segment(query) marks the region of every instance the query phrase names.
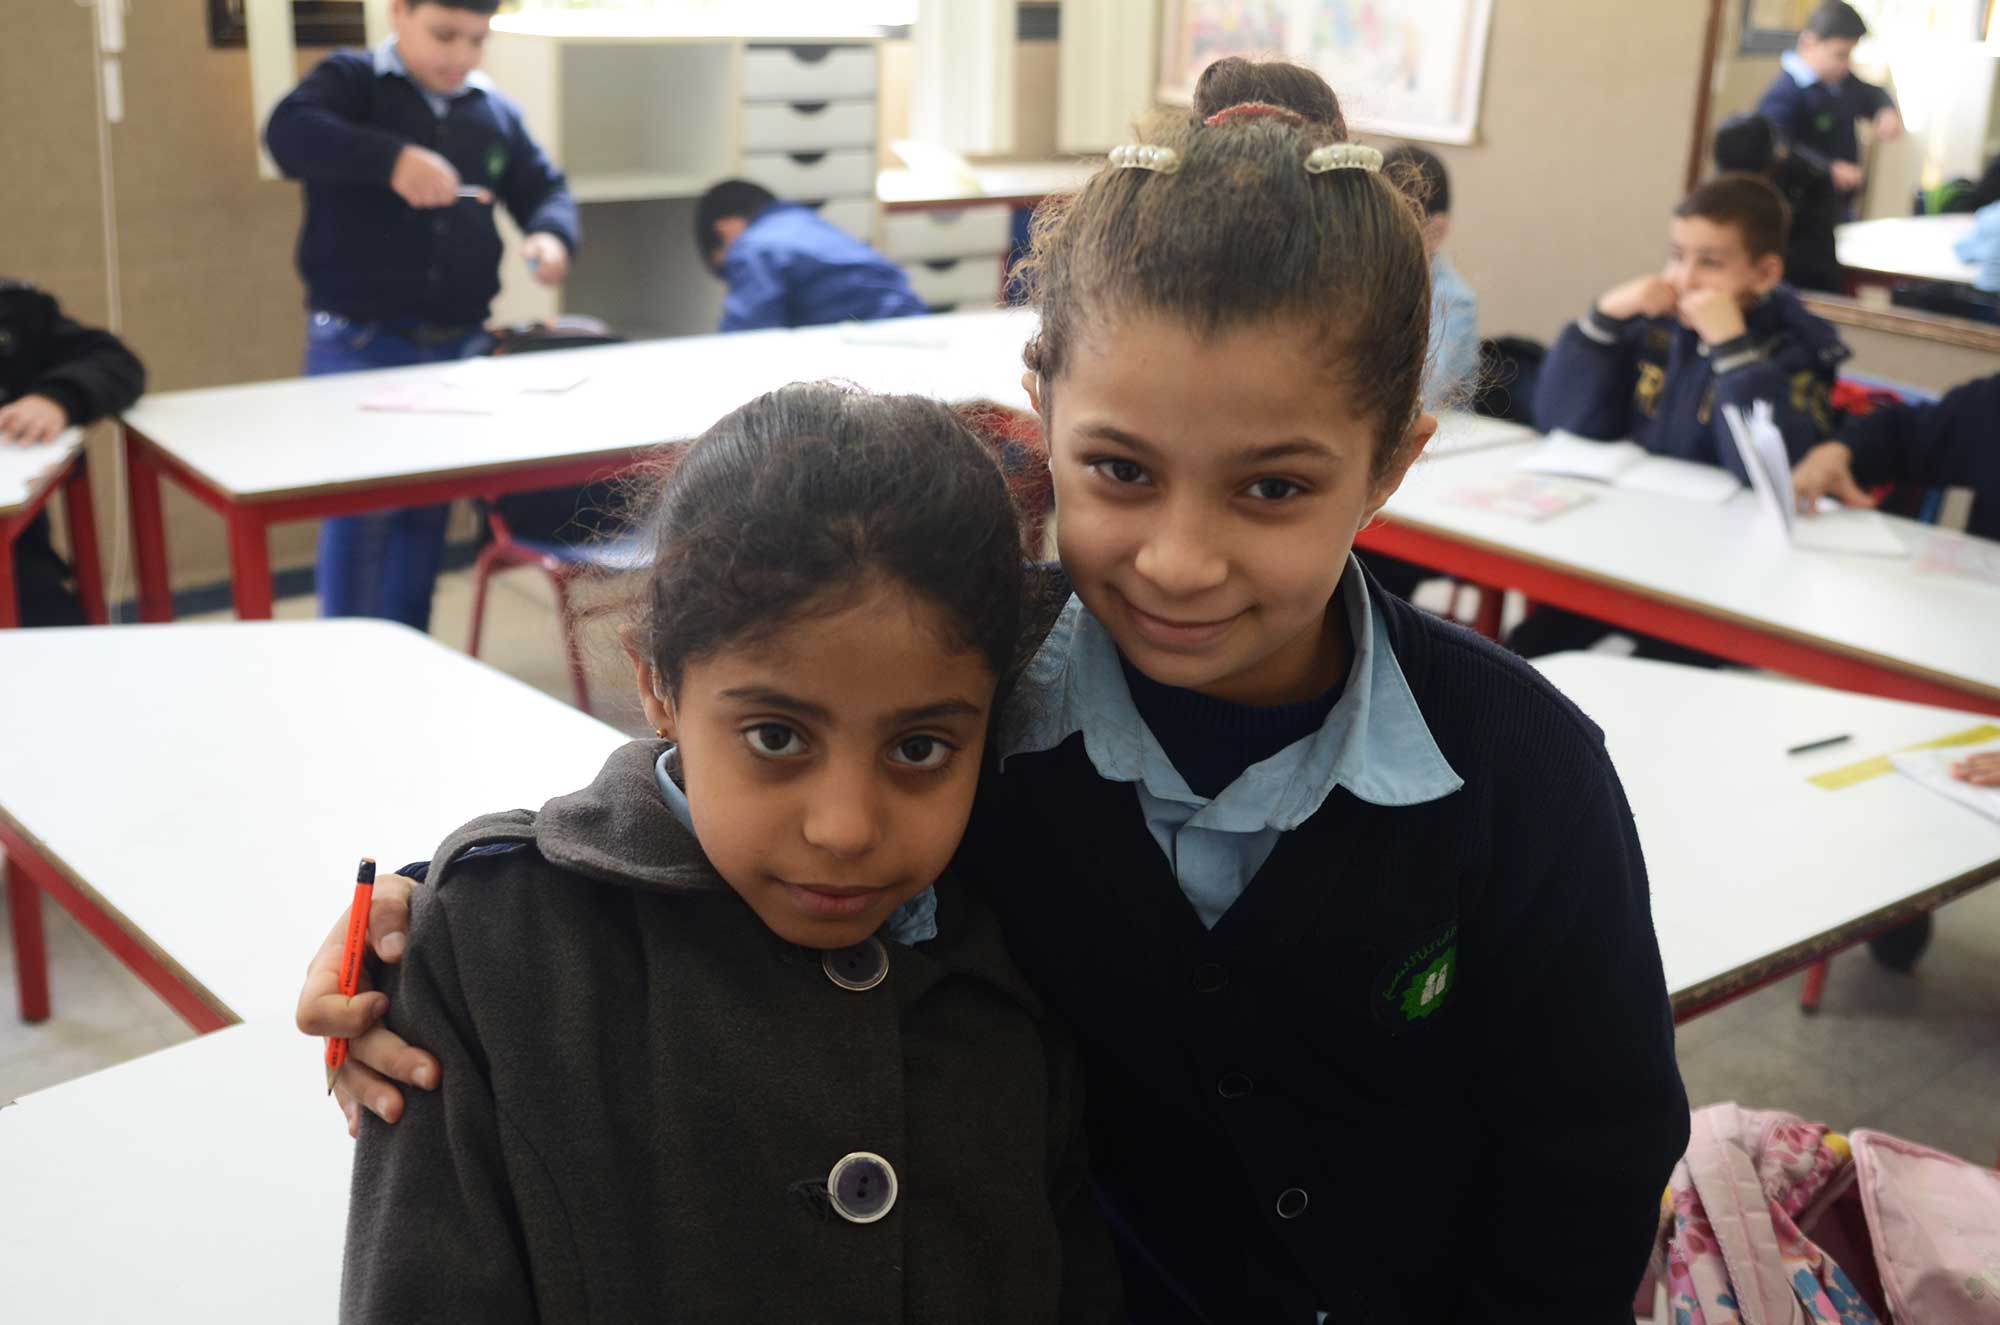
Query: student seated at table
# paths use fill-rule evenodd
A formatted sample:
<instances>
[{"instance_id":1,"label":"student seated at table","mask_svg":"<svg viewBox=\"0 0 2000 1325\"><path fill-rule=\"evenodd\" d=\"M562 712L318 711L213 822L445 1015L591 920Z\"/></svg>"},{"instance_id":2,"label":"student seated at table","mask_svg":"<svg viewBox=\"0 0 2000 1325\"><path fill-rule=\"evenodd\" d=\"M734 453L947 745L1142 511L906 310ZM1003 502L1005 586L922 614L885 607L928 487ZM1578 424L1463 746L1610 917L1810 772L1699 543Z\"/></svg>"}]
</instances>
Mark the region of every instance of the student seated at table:
<instances>
[{"instance_id":1,"label":"student seated at table","mask_svg":"<svg viewBox=\"0 0 2000 1325\"><path fill-rule=\"evenodd\" d=\"M1790 224L1785 256L1785 281L1796 289L1846 293L1845 278L1838 260L1835 230L1841 219L1841 205L1826 169L1791 151L1778 137L1769 121L1757 114L1740 114L1728 118L1717 132L1713 148L1713 160L1718 171L1753 174L1768 180L1784 198L1789 208Z\"/></svg>"},{"instance_id":2,"label":"student seated at table","mask_svg":"<svg viewBox=\"0 0 2000 1325\"><path fill-rule=\"evenodd\" d=\"M1767 181L1753 176L1730 173L1702 184L1676 208L1669 229L1669 260L1661 273L1636 276L1604 293L1590 312L1562 332L1542 365L1534 414L1539 425L1605 441L1629 437L1654 454L1724 467L1741 479L1747 478L1720 407L1731 403L1746 411L1768 401L1793 459L1833 428L1830 393L1837 366L1850 353L1830 325L1811 314L1782 282L1788 218L1784 201ZM1507 640L1523 656L1587 647L1611 632L1609 627L1557 608L1532 611ZM1640 639L1640 655L1680 661L1704 661L1704 656L1656 640Z\"/></svg>"},{"instance_id":3,"label":"student seated at table","mask_svg":"<svg viewBox=\"0 0 2000 1325\"><path fill-rule=\"evenodd\" d=\"M1811 448L1794 468L1793 483L1800 513L1813 514L1821 498L1831 497L1848 506L1873 506L1868 488L1894 483L1971 488L1975 497L1967 532L1984 538L2000 539L2000 374L1961 384L1933 403L1890 403L1844 421L1834 438Z\"/></svg>"},{"instance_id":4,"label":"student seated at table","mask_svg":"<svg viewBox=\"0 0 2000 1325\"><path fill-rule=\"evenodd\" d=\"M698 201L694 237L705 262L728 286L719 331L797 327L918 315L928 311L899 266L805 206L781 202L768 189L739 178L716 184Z\"/></svg>"},{"instance_id":5,"label":"student seated at table","mask_svg":"<svg viewBox=\"0 0 2000 1325\"><path fill-rule=\"evenodd\" d=\"M484 329L498 285L502 247L494 216L495 200L505 205L525 235L521 253L538 281L552 285L564 280L579 237L577 211L564 177L530 136L520 109L477 70L496 0L390 0L393 36L371 52L342 50L322 60L274 110L265 131L268 150L286 174L305 184L305 215L297 255L309 307L304 372L314 375L451 360L483 354L493 342ZM324 520L319 541L318 594L323 616L383 616L426 629L450 508L442 504Z\"/></svg>"},{"instance_id":6,"label":"student seated at table","mask_svg":"<svg viewBox=\"0 0 2000 1325\"><path fill-rule=\"evenodd\" d=\"M0 277L0 446L49 442L66 429L123 411L138 399L144 386L145 368L121 340L107 331L86 327L66 316L53 296L26 282ZM14 579L22 625L80 625L86 621L70 568L51 545L48 516L43 512L16 538Z\"/></svg>"},{"instance_id":7,"label":"student seated at table","mask_svg":"<svg viewBox=\"0 0 2000 1325\"><path fill-rule=\"evenodd\" d=\"M1844 216L1852 214L1854 202L1864 182L1856 122L1867 119L1878 139L1893 140L1903 133L1903 124L1892 97L1883 89L1860 79L1851 72L1855 46L1869 29L1855 8L1838 0L1830 0L1812 12L1797 39L1796 48L1780 56L1781 68L1758 102L1757 112L1770 120L1794 153L1828 170Z\"/></svg>"}]
</instances>

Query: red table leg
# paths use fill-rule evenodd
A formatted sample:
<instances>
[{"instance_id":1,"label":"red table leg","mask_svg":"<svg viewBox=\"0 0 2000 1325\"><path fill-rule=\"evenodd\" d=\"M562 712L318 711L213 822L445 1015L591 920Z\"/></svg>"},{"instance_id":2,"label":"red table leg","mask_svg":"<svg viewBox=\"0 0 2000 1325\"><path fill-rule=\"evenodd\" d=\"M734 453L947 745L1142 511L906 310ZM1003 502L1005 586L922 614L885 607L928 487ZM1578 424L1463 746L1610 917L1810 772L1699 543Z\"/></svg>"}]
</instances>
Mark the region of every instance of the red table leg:
<instances>
[{"instance_id":1,"label":"red table leg","mask_svg":"<svg viewBox=\"0 0 2000 1325\"><path fill-rule=\"evenodd\" d=\"M20 610L15 573L13 549L13 532L0 526L0 628L19 626L20 622Z\"/></svg>"},{"instance_id":2,"label":"red table leg","mask_svg":"<svg viewBox=\"0 0 2000 1325\"><path fill-rule=\"evenodd\" d=\"M64 497L74 570L87 621L92 624L107 624L109 620L98 540L94 517L94 505L86 463L80 457L65 486Z\"/></svg>"},{"instance_id":3,"label":"red table leg","mask_svg":"<svg viewBox=\"0 0 2000 1325\"><path fill-rule=\"evenodd\" d=\"M1492 585L1480 584L1475 586L1478 597L1478 606L1473 628L1486 639L1498 641L1500 637L1506 590Z\"/></svg>"},{"instance_id":4,"label":"red table leg","mask_svg":"<svg viewBox=\"0 0 2000 1325\"><path fill-rule=\"evenodd\" d=\"M139 620L151 623L168 622L174 618L169 583L160 472L152 462L145 439L128 427L124 431L128 486L132 510L132 523Z\"/></svg>"},{"instance_id":5,"label":"red table leg","mask_svg":"<svg viewBox=\"0 0 2000 1325\"><path fill-rule=\"evenodd\" d=\"M41 907L41 891L33 885L26 872L14 859L6 861L5 878L19 995L20 1017L25 1022L42 1022L50 1015L46 946Z\"/></svg>"},{"instance_id":6,"label":"red table leg","mask_svg":"<svg viewBox=\"0 0 2000 1325\"><path fill-rule=\"evenodd\" d=\"M232 570L232 585L237 616L241 620L267 620L273 617L274 599L266 525L260 516L239 507L231 509L227 516Z\"/></svg>"}]
</instances>

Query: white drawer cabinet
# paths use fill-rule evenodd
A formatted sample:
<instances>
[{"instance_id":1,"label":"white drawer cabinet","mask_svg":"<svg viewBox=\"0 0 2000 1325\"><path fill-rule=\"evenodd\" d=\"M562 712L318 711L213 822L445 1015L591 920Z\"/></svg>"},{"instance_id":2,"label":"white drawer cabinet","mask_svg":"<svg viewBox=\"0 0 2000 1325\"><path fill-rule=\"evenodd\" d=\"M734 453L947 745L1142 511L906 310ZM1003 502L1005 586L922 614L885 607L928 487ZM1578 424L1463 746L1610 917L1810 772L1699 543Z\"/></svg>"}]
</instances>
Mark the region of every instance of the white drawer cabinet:
<instances>
[{"instance_id":1,"label":"white drawer cabinet","mask_svg":"<svg viewBox=\"0 0 2000 1325\"><path fill-rule=\"evenodd\" d=\"M913 289L924 302L934 308L987 307L997 305L1002 271L1002 259L992 256L907 264L906 270Z\"/></svg>"},{"instance_id":2,"label":"white drawer cabinet","mask_svg":"<svg viewBox=\"0 0 2000 1325\"><path fill-rule=\"evenodd\" d=\"M784 46L752 45L744 53L741 94L746 102L788 102L834 100L874 100L877 90L878 65L876 49L871 46L804 45Z\"/></svg>"},{"instance_id":3,"label":"white drawer cabinet","mask_svg":"<svg viewBox=\"0 0 2000 1325\"><path fill-rule=\"evenodd\" d=\"M884 216L882 249L888 256L906 262L933 259L990 255L1007 251L1011 241L1012 210L1005 207L989 206L947 210L915 210L894 212Z\"/></svg>"},{"instance_id":4,"label":"white drawer cabinet","mask_svg":"<svg viewBox=\"0 0 2000 1325\"><path fill-rule=\"evenodd\" d=\"M877 131L877 108L874 100L858 101L747 103L742 107L742 146L746 153L797 153L843 148L867 148L875 143Z\"/></svg>"},{"instance_id":5,"label":"white drawer cabinet","mask_svg":"<svg viewBox=\"0 0 2000 1325\"><path fill-rule=\"evenodd\" d=\"M850 198L874 200L877 157L870 149L842 149L830 151L802 153L747 153L743 160L743 177L757 183L781 197L810 200Z\"/></svg>"}]
</instances>

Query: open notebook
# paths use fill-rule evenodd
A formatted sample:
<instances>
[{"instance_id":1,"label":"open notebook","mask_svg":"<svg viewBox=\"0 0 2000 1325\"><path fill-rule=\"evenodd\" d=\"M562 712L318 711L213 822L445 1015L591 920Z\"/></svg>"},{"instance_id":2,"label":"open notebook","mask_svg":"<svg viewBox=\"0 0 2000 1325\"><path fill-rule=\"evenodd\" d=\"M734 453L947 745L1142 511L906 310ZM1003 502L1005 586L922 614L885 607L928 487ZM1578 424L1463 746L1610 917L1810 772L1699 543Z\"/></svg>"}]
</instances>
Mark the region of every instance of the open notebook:
<instances>
[{"instance_id":1,"label":"open notebook","mask_svg":"<svg viewBox=\"0 0 2000 1325\"><path fill-rule=\"evenodd\" d=\"M53 441L29 445L0 441L0 508L10 505L17 500L23 500L50 470L63 463L77 448L81 435L77 429L67 429Z\"/></svg>"},{"instance_id":2,"label":"open notebook","mask_svg":"<svg viewBox=\"0 0 2000 1325\"><path fill-rule=\"evenodd\" d=\"M1890 557L1907 557L1909 552L1888 521L1875 510L1837 509L1803 518L1796 511L1789 458L1768 402L1758 401L1748 418L1734 405L1723 405L1725 422L1751 479L1757 502L1764 513L1766 529L1780 533L1793 547L1819 551Z\"/></svg>"},{"instance_id":3,"label":"open notebook","mask_svg":"<svg viewBox=\"0 0 2000 1325\"><path fill-rule=\"evenodd\" d=\"M1549 433L1541 445L1521 458L1518 467L1529 472L1598 481L1622 489L1692 501L1716 503L1727 501L1741 486L1729 472L1709 465L1653 455L1630 440L1612 442L1592 440L1559 430Z\"/></svg>"},{"instance_id":4,"label":"open notebook","mask_svg":"<svg viewBox=\"0 0 2000 1325\"><path fill-rule=\"evenodd\" d=\"M1981 787L1956 779L1949 772L1952 765L1974 754L2000 752L2000 738L1979 744L1893 753L1890 758L1897 770L1932 791L1969 807L1996 821L2000 821L2000 787Z\"/></svg>"}]
</instances>

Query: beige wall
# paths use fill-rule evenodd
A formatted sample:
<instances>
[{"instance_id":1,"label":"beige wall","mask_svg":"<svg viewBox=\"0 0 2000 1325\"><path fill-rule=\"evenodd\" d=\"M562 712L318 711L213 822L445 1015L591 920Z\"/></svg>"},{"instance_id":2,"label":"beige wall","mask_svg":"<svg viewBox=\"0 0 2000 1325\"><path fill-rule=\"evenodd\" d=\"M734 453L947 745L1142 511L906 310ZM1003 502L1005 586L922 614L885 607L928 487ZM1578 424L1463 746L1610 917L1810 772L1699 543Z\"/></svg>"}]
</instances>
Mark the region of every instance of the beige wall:
<instances>
[{"instance_id":1,"label":"beige wall","mask_svg":"<svg viewBox=\"0 0 2000 1325\"><path fill-rule=\"evenodd\" d=\"M1447 251L1479 297L1482 335L1517 333L1547 340L1611 284L1661 263L1669 212L1679 196L1692 134L1706 7L1697 0L1654 6L1585 0L1531 0L1494 5L1477 144L1435 147L1451 174L1455 215Z\"/></svg>"}]
</instances>

